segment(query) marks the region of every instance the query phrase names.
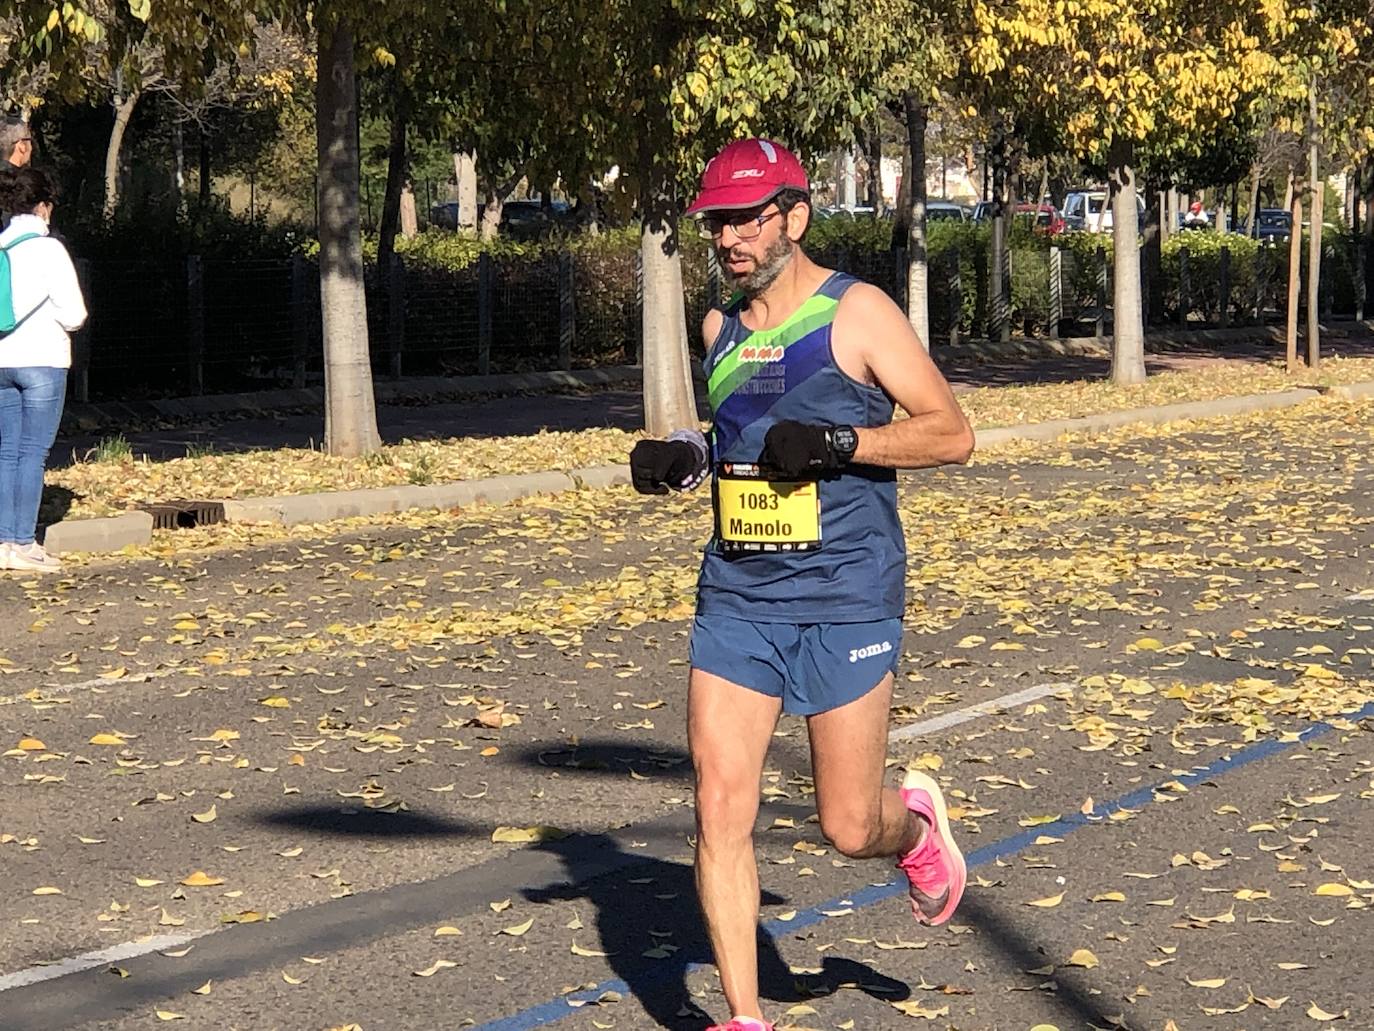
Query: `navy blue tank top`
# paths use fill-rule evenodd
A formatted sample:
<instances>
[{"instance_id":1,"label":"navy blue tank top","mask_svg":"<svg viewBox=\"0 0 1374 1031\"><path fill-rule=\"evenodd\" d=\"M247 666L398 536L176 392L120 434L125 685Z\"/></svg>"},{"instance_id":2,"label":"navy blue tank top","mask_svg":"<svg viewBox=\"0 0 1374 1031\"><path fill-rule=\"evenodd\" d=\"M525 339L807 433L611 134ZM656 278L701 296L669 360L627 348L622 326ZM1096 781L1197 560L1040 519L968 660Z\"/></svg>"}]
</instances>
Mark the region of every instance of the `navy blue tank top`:
<instances>
[{"instance_id":1,"label":"navy blue tank top","mask_svg":"<svg viewBox=\"0 0 1374 1031\"><path fill-rule=\"evenodd\" d=\"M896 470L853 464L819 481L821 545L813 550L751 552L725 551L715 535L706 547L699 580L698 611L705 615L728 615L760 622L816 623L873 621L901 617L904 609L905 546L897 509ZM779 327L758 331L748 329L740 319L746 301L738 298L723 310L724 324L705 359L713 421L711 440L713 464L718 477L721 463L756 463L767 431L775 422L790 419L808 423L869 427L889 424L895 406L883 390L854 380L837 366L831 348L831 329L841 296L857 279L837 271Z\"/></svg>"}]
</instances>

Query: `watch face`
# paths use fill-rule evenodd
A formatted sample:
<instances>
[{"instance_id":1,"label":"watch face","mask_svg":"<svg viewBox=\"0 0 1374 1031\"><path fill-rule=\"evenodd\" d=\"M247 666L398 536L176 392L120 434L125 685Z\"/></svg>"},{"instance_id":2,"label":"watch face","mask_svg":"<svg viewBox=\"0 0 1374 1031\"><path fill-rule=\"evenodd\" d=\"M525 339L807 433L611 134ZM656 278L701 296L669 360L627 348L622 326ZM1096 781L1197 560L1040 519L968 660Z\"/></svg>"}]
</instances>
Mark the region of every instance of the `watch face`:
<instances>
[{"instance_id":1,"label":"watch face","mask_svg":"<svg viewBox=\"0 0 1374 1031\"><path fill-rule=\"evenodd\" d=\"M847 456L852 455L857 447L857 435L853 428L846 426L841 426L834 429L832 440L836 451Z\"/></svg>"}]
</instances>

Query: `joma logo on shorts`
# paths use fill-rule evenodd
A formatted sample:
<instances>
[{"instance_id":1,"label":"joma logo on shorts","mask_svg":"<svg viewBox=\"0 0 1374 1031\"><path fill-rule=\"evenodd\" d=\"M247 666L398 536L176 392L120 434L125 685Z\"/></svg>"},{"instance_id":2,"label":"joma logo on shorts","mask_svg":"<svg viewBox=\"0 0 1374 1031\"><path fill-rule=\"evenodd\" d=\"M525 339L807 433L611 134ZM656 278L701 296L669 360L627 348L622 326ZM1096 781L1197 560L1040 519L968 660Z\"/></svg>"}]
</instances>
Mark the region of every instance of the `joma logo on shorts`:
<instances>
[{"instance_id":1,"label":"joma logo on shorts","mask_svg":"<svg viewBox=\"0 0 1374 1031\"><path fill-rule=\"evenodd\" d=\"M849 655L849 663L855 663L860 660L892 652L892 643L885 641L850 650Z\"/></svg>"}]
</instances>

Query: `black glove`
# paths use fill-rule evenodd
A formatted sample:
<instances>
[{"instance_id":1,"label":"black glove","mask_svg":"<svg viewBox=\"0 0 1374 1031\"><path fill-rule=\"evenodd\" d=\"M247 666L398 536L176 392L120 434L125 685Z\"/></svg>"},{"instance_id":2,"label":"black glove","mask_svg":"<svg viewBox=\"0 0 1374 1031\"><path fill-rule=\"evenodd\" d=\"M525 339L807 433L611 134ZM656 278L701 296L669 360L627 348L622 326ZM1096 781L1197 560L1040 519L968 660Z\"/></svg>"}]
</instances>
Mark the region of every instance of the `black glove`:
<instances>
[{"instance_id":1,"label":"black glove","mask_svg":"<svg viewBox=\"0 0 1374 1031\"><path fill-rule=\"evenodd\" d=\"M668 489L687 490L694 488L703 481L708 470L707 449L704 437L699 431L677 431L666 440L644 440L637 443L632 450L630 460L632 483L637 491L644 494L666 494Z\"/></svg>"},{"instance_id":2,"label":"black glove","mask_svg":"<svg viewBox=\"0 0 1374 1031\"><path fill-rule=\"evenodd\" d=\"M814 476L838 470L846 464L853 453L852 445L854 432L852 428L807 424L792 420L783 420L771 426L765 435L764 446L757 463L765 471L778 473L786 477L801 477ZM849 437L841 442L851 444L846 451L837 446L837 435L847 433Z\"/></svg>"}]
</instances>

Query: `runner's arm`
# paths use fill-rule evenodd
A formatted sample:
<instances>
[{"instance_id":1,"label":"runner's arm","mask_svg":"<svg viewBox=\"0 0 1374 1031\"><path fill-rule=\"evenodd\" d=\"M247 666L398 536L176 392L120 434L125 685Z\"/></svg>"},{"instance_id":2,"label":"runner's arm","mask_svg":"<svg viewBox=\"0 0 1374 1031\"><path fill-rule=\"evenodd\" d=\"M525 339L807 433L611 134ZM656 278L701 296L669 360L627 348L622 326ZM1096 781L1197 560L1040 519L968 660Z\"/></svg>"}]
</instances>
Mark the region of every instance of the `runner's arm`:
<instances>
[{"instance_id":1,"label":"runner's arm","mask_svg":"<svg viewBox=\"0 0 1374 1031\"><path fill-rule=\"evenodd\" d=\"M837 351L858 356L872 382L881 387L911 416L885 426L855 427L858 444L852 462L891 468L919 468L966 462L974 447L974 434L950 387L923 346L901 310L877 287L858 283L845 293L837 312L832 332Z\"/></svg>"}]
</instances>

